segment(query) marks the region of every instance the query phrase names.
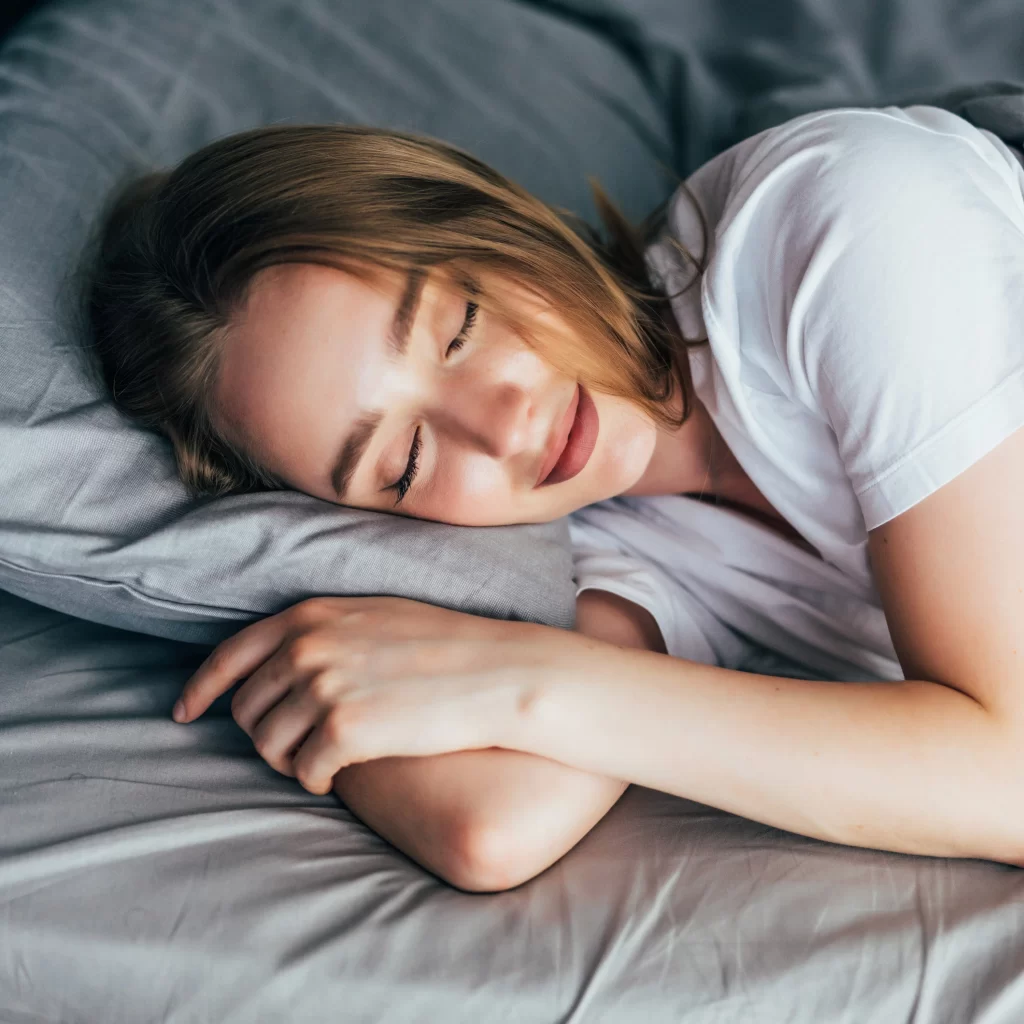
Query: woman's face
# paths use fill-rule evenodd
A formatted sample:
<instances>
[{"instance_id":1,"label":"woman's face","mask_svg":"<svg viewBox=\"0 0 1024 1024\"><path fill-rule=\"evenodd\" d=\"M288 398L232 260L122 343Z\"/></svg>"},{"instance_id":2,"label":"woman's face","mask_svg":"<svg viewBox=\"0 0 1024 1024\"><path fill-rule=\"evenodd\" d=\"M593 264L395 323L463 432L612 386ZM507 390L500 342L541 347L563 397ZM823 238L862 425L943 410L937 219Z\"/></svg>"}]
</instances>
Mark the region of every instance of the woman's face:
<instances>
[{"instance_id":1,"label":"woman's face","mask_svg":"<svg viewBox=\"0 0 1024 1024\"><path fill-rule=\"evenodd\" d=\"M483 526L551 521L590 503L623 493L642 476L655 448L656 425L642 409L626 400L588 391L600 422L594 449L580 472L563 482L539 484L538 477L569 430L568 412L577 399L577 381L560 373L501 322L479 310L460 347L457 340L467 318L467 301L436 273L424 275L421 290L406 296L406 275L384 270L373 285L341 270L312 264L285 264L262 270L252 283L247 303L225 338L212 408L215 425L291 487L338 504L463 525ZM523 289L510 285L506 296L548 324L566 330L564 323ZM348 443L362 436L367 442L343 486L339 461ZM400 355L388 340L405 311L409 337ZM361 419L380 415L373 433L359 429ZM415 441L417 470L411 480L406 476ZM396 485L404 477L408 486L400 502Z\"/></svg>"}]
</instances>

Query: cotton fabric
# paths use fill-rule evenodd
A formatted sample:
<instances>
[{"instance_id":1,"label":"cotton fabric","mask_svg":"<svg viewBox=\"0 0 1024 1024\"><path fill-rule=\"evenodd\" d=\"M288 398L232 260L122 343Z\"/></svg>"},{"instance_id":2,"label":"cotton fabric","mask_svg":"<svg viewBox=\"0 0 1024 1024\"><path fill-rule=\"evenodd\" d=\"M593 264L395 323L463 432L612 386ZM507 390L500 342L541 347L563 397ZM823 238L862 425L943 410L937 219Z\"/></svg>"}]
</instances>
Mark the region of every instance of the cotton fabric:
<instances>
[{"instance_id":1,"label":"cotton fabric","mask_svg":"<svg viewBox=\"0 0 1024 1024\"><path fill-rule=\"evenodd\" d=\"M709 345L689 349L694 388L735 458L768 501L822 556L822 562L744 515L679 496L615 499L574 512L570 522L577 590L608 589L647 608L659 623L670 654L733 667L742 666L755 640L817 672L848 678L902 678L868 561L867 533L911 508L968 468L1024 424L1024 159L995 135L935 106L832 110L804 115L738 143L703 166L686 181L709 221L709 262L700 282L672 301L675 316L687 337L708 337ZM668 241L672 237L696 256L704 250L699 215L681 187L672 200L664 231L645 253L652 276L674 294L690 283L696 270Z\"/></svg>"}]
</instances>

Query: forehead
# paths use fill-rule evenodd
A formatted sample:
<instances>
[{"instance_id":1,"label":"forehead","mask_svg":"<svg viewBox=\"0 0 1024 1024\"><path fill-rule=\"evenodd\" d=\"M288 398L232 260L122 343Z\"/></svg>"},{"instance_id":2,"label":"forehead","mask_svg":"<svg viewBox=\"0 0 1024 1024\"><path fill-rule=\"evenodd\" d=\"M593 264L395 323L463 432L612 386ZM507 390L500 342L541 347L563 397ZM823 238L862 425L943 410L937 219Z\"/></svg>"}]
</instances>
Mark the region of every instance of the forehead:
<instances>
[{"instance_id":1,"label":"forehead","mask_svg":"<svg viewBox=\"0 0 1024 1024\"><path fill-rule=\"evenodd\" d=\"M312 472L325 455L316 443L316 434L332 435L335 440L356 407L358 398L381 371L385 333L397 300L401 275L383 270L368 282L336 268L310 264L288 264L265 269L253 279L245 303L222 340L213 404L214 419L230 438L250 448L273 469L285 466Z\"/></svg>"},{"instance_id":2,"label":"forehead","mask_svg":"<svg viewBox=\"0 0 1024 1024\"><path fill-rule=\"evenodd\" d=\"M373 317L376 307L387 304L398 287L400 275L383 268L367 269L365 278L335 267L305 263L272 265L257 273L250 284L244 305L234 319L235 334L251 334L260 331L265 323L273 322L278 330L284 323L301 319L304 326L316 326L344 308L349 318L360 322Z\"/></svg>"}]
</instances>

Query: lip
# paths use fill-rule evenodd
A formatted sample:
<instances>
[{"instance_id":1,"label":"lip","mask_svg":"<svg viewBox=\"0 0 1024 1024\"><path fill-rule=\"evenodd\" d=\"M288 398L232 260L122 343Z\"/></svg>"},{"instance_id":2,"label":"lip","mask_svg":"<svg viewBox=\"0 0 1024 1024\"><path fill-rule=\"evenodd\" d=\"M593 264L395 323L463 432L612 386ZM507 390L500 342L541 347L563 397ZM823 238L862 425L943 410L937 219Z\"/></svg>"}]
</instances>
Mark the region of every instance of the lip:
<instances>
[{"instance_id":1,"label":"lip","mask_svg":"<svg viewBox=\"0 0 1024 1024\"><path fill-rule=\"evenodd\" d=\"M581 471L588 462L596 443L599 427L597 411L588 392L578 383L573 400L566 412L557 437L557 443L549 452L536 486L550 485L570 479Z\"/></svg>"}]
</instances>

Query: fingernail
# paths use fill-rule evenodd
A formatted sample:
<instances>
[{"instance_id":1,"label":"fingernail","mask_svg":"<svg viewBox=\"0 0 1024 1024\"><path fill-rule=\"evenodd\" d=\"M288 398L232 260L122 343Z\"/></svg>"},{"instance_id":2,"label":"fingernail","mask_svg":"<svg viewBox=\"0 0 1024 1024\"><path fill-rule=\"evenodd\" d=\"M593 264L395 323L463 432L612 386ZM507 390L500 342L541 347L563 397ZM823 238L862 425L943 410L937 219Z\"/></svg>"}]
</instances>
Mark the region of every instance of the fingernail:
<instances>
[{"instance_id":1,"label":"fingernail","mask_svg":"<svg viewBox=\"0 0 1024 1024\"><path fill-rule=\"evenodd\" d=\"M175 702L172 712L172 716L175 721L182 722L186 716L186 711L183 703L180 699Z\"/></svg>"}]
</instances>

